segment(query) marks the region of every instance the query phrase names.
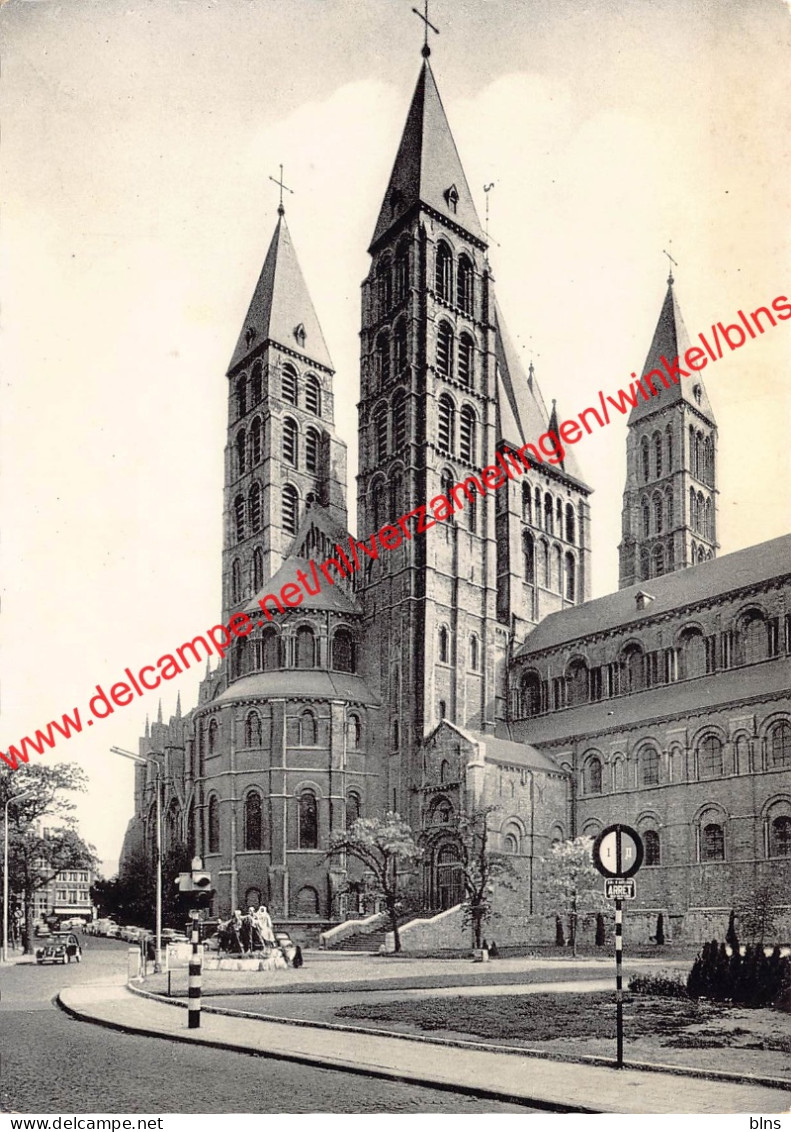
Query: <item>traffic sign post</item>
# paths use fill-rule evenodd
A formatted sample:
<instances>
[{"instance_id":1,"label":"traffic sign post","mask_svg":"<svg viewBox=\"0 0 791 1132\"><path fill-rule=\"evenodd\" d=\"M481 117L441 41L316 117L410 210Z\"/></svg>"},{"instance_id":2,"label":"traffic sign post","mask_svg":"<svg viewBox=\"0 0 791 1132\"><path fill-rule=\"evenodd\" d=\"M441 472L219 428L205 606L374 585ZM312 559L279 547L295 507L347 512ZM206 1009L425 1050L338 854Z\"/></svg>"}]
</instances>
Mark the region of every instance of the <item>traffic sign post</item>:
<instances>
[{"instance_id":1,"label":"traffic sign post","mask_svg":"<svg viewBox=\"0 0 791 1132\"><path fill-rule=\"evenodd\" d=\"M622 971L623 937L623 899L635 899L636 891L635 881L630 879L639 869L643 860L643 844L639 834L629 826L617 824L604 828L595 839L592 852L594 866L605 879L605 895L615 901L616 1020L616 1068L623 1069L623 994Z\"/></svg>"}]
</instances>

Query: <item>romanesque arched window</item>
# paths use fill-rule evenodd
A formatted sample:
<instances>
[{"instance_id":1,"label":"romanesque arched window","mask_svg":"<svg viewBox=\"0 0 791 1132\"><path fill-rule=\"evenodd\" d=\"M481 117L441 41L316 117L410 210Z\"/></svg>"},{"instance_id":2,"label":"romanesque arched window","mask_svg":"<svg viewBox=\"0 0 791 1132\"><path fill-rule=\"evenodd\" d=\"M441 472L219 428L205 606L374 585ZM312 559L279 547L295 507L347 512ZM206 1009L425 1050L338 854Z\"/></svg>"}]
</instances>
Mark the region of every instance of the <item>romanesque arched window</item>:
<instances>
[{"instance_id":1,"label":"romanesque arched window","mask_svg":"<svg viewBox=\"0 0 791 1132\"><path fill-rule=\"evenodd\" d=\"M305 438L305 466L307 471L315 473L319 468L320 436L317 430L310 426L306 431Z\"/></svg>"},{"instance_id":2,"label":"romanesque arched window","mask_svg":"<svg viewBox=\"0 0 791 1132\"><path fill-rule=\"evenodd\" d=\"M403 390L399 390L394 396L392 406L392 429L393 443L395 451L400 451L407 443L407 405L406 396Z\"/></svg>"},{"instance_id":3,"label":"romanesque arched window","mask_svg":"<svg viewBox=\"0 0 791 1132\"><path fill-rule=\"evenodd\" d=\"M290 417L283 418L282 429L282 457L285 463L290 466L296 468L298 465L298 430L296 422Z\"/></svg>"},{"instance_id":4,"label":"romanesque arched window","mask_svg":"<svg viewBox=\"0 0 791 1132\"><path fill-rule=\"evenodd\" d=\"M708 822L700 828L700 860L704 862L715 861L725 860L725 842L723 826L716 822Z\"/></svg>"},{"instance_id":5,"label":"romanesque arched window","mask_svg":"<svg viewBox=\"0 0 791 1132\"><path fill-rule=\"evenodd\" d=\"M219 853L220 849L220 830L219 799L214 793L209 799L208 804L208 816L207 820L208 830L208 851L210 854Z\"/></svg>"},{"instance_id":6,"label":"romanesque arched window","mask_svg":"<svg viewBox=\"0 0 791 1132\"><path fill-rule=\"evenodd\" d=\"M314 668L316 660L315 637L312 629L307 626L300 626L295 635L295 667L303 669Z\"/></svg>"},{"instance_id":7,"label":"romanesque arched window","mask_svg":"<svg viewBox=\"0 0 791 1132\"><path fill-rule=\"evenodd\" d=\"M245 719L245 747L249 748L260 747L262 744L262 725L260 715L255 711L250 711Z\"/></svg>"},{"instance_id":8,"label":"romanesque arched window","mask_svg":"<svg viewBox=\"0 0 791 1132\"><path fill-rule=\"evenodd\" d=\"M362 816L362 804L361 795L356 790L350 790L346 796L346 803L345 807L346 815L346 830L350 829L354 823Z\"/></svg>"},{"instance_id":9,"label":"romanesque arched window","mask_svg":"<svg viewBox=\"0 0 791 1132\"><path fill-rule=\"evenodd\" d=\"M455 408L452 400L449 395L444 394L439 398L438 413L438 427L437 440L440 450L449 453L454 451L455 417Z\"/></svg>"},{"instance_id":10,"label":"romanesque arched window","mask_svg":"<svg viewBox=\"0 0 791 1132\"><path fill-rule=\"evenodd\" d=\"M772 819L769 825L768 849L770 857L791 857L791 816L781 815Z\"/></svg>"},{"instance_id":11,"label":"romanesque arched window","mask_svg":"<svg viewBox=\"0 0 791 1132\"><path fill-rule=\"evenodd\" d=\"M566 518L566 538L568 542L574 544L576 540L576 534L575 511L572 504L568 503L565 510Z\"/></svg>"},{"instance_id":12,"label":"romanesque arched window","mask_svg":"<svg viewBox=\"0 0 791 1132\"><path fill-rule=\"evenodd\" d=\"M260 483L257 479L251 486L248 499L248 512L251 532L254 534L261 530L262 522L262 488Z\"/></svg>"},{"instance_id":13,"label":"romanesque arched window","mask_svg":"<svg viewBox=\"0 0 791 1132\"><path fill-rule=\"evenodd\" d=\"M281 655L280 640L276 629L269 627L262 632L262 655L263 669L266 671L272 671L278 669L282 666Z\"/></svg>"},{"instance_id":14,"label":"romanesque arched window","mask_svg":"<svg viewBox=\"0 0 791 1132\"><path fill-rule=\"evenodd\" d=\"M471 260L463 253L459 258L457 274L457 304L466 314L472 314L473 308L473 268Z\"/></svg>"},{"instance_id":15,"label":"romanesque arched window","mask_svg":"<svg viewBox=\"0 0 791 1132\"><path fill-rule=\"evenodd\" d=\"M380 404L375 411L373 422L374 434L374 453L377 463L381 463L386 460L388 453L388 416L386 404Z\"/></svg>"},{"instance_id":16,"label":"romanesque arched window","mask_svg":"<svg viewBox=\"0 0 791 1132\"><path fill-rule=\"evenodd\" d=\"M568 602L576 602L576 564L574 556L571 552L567 552L565 556L565 597Z\"/></svg>"},{"instance_id":17,"label":"romanesque arched window","mask_svg":"<svg viewBox=\"0 0 791 1132\"><path fill-rule=\"evenodd\" d=\"M305 386L305 408L310 412L317 416L321 416L321 387L318 379L315 375L311 374L307 376Z\"/></svg>"},{"instance_id":18,"label":"romanesque arched window","mask_svg":"<svg viewBox=\"0 0 791 1132\"><path fill-rule=\"evenodd\" d=\"M405 297L408 289L409 259L409 244L406 238L400 242L396 251L394 275L394 283L395 299L397 302Z\"/></svg>"},{"instance_id":19,"label":"romanesque arched window","mask_svg":"<svg viewBox=\"0 0 791 1132\"><path fill-rule=\"evenodd\" d=\"M318 810L316 794L311 790L307 789L301 792L298 802L298 825L299 849L316 849L318 845Z\"/></svg>"},{"instance_id":20,"label":"romanesque arched window","mask_svg":"<svg viewBox=\"0 0 791 1132\"><path fill-rule=\"evenodd\" d=\"M382 331L376 338L375 353L376 375L379 381L383 385L389 381L390 375L390 361L389 338L386 331Z\"/></svg>"},{"instance_id":21,"label":"romanesque arched window","mask_svg":"<svg viewBox=\"0 0 791 1132\"><path fill-rule=\"evenodd\" d=\"M654 453L654 473L656 478L660 478L663 473L663 446L661 434L659 432L655 432L652 437Z\"/></svg>"},{"instance_id":22,"label":"romanesque arched window","mask_svg":"<svg viewBox=\"0 0 791 1132\"><path fill-rule=\"evenodd\" d=\"M642 476L643 482L648 482L650 475L650 454L648 437L644 436L641 440L640 456Z\"/></svg>"},{"instance_id":23,"label":"romanesque arched window","mask_svg":"<svg viewBox=\"0 0 791 1132\"><path fill-rule=\"evenodd\" d=\"M520 686L520 705L519 709L522 717L528 718L539 715L541 711L541 683L538 674L534 672L528 672L523 675Z\"/></svg>"},{"instance_id":24,"label":"romanesque arched window","mask_svg":"<svg viewBox=\"0 0 791 1132\"><path fill-rule=\"evenodd\" d=\"M318 745L318 721L312 711L306 709L301 714L299 719L300 746L314 746Z\"/></svg>"},{"instance_id":25,"label":"romanesque arched window","mask_svg":"<svg viewBox=\"0 0 791 1132\"><path fill-rule=\"evenodd\" d=\"M622 657L623 691L629 692L641 691L644 686L644 653L638 644L634 643L625 648Z\"/></svg>"},{"instance_id":26,"label":"romanesque arched window","mask_svg":"<svg viewBox=\"0 0 791 1132\"><path fill-rule=\"evenodd\" d=\"M389 255L384 255L377 265L376 272L377 298L380 315L386 314L392 304L392 280L391 261Z\"/></svg>"},{"instance_id":27,"label":"romanesque arched window","mask_svg":"<svg viewBox=\"0 0 791 1132\"><path fill-rule=\"evenodd\" d=\"M347 720L347 745L350 750L357 750L361 747L362 733L362 727L361 720L358 714L354 713L350 713Z\"/></svg>"},{"instance_id":28,"label":"romanesque arched window","mask_svg":"<svg viewBox=\"0 0 791 1132\"><path fill-rule=\"evenodd\" d=\"M241 565L238 559L235 559L232 564L231 573L231 601L234 605L241 600L241 592L242 588L241 579Z\"/></svg>"},{"instance_id":29,"label":"romanesque arched window","mask_svg":"<svg viewBox=\"0 0 791 1132\"><path fill-rule=\"evenodd\" d=\"M393 336L393 355L394 371L395 375L401 374L405 368L407 363L407 328L405 319L402 319L396 324Z\"/></svg>"},{"instance_id":30,"label":"romanesque arched window","mask_svg":"<svg viewBox=\"0 0 791 1132\"><path fill-rule=\"evenodd\" d=\"M480 666L480 647L479 640L476 634L472 634L470 638L470 651L469 655L470 659L470 669L473 671L478 671Z\"/></svg>"},{"instance_id":31,"label":"romanesque arched window","mask_svg":"<svg viewBox=\"0 0 791 1132\"><path fill-rule=\"evenodd\" d=\"M660 837L658 831L651 829L643 830L641 834L644 846L644 864L647 866L657 866L661 864L660 841Z\"/></svg>"},{"instance_id":32,"label":"romanesque arched window","mask_svg":"<svg viewBox=\"0 0 791 1132\"><path fill-rule=\"evenodd\" d=\"M643 497L640 504L641 520L641 535L644 539L650 536L650 505L647 497Z\"/></svg>"},{"instance_id":33,"label":"romanesque arched window","mask_svg":"<svg viewBox=\"0 0 791 1132\"><path fill-rule=\"evenodd\" d=\"M244 474L247 468L247 434L243 428L236 435L235 441L236 453L236 471L238 477Z\"/></svg>"},{"instance_id":34,"label":"romanesque arched window","mask_svg":"<svg viewBox=\"0 0 791 1132\"><path fill-rule=\"evenodd\" d=\"M646 786L659 785L660 756L658 751L654 748L649 746L643 748L640 752L639 761L641 785Z\"/></svg>"},{"instance_id":35,"label":"romanesque arched window","mask_svg":"<svg viewBox=\"0 0 791 1132\"><path fill-rule=\"evenodd\" d=\"M295 912L298 917L306 917L310 918L319 916L319 895L317 890L311 886L303 886L297 891L295 903Z\"/></svg>"},{"instance_id":36,"label":"romanesque arched window","mask_svg":"<svg viewBox=\"0 0 791 1132\"><path fill-rule=\"evenodd\" d=\"M460 414L460 442L459 451L461 459L470 462L475 462L476 456L476 419L474 410L468 405L463 405Z\"/></svg>"},{"instance_id":37,"label":"romanesque arched window","mask_svg":"<svg viewBox=\"0 0 791 1132\"><path fill-rule=\"evenodd\" d=\"M237 417L243 417L247 411L247 388L246 375L242 374L237 380L235 388L236 405Z\"/></svg>"},{"instance_id":38,"label":"romanesque arched window","mask_svg":"<svg viewBox=\"0 0 791 1132\"><path fill-rule=\"evenodd\" d=\"M241 542L246 536L246 506L244 496L237 495L234 502L234 530L236 541Z\"/></svg>"},{"instance_id":39,"label":"romanesque arched window","mask_svg":"<svg viewBox=\"0 0 791 1132\"><path fill-rule=\"evenodd\" d=\"M699 744L698 753L699 777L703 779L722 777L724 771L723 750L723 745L720 739L715 735L710 734L704 737Z\"/></svg>"},{"instance_id":40,"label":"romanesque arched window","mask_svg":"<svg viewBox=\"0 0 791 1132\"><path fill-rule=\"evenodd\" d=\"M546 589L549 584L549 546L545 539L540 539L537 546L538 585Z\"/></svg>"},{"instance_id":41,"label":"romanesque arched window","mask_svg":"<svg viewBox=\"0 0 791 1132\"><path fill-rule=\"evenodd\" d=\"M255 467L261 460L262 456L263 428L261 419L256 417L251 424L249 439L250 463L251 467Z\"/></svg>"},{"instance_id":42,"label":"romanesque arched window","mask_svg":"<svg viewBox=\"0 0 791 1132\"><path fill-rule=\"evenodd\" d=\"M446 377L451 377L453 373L453 352L454 336L452 328L447 321L441 319L437 328L436 351L436 362L438 373Z\"/></svg>"},{"instance_id":43,"label":"romanesque arched window","mask_svg":"<svg viewBox=\"0 0 791 1132\"><path fill-rule=\"evenodd\" d=\"M600 758L594 755L587 760L584 767L583 777L584 793L590 795L597 795L602 793L602 764Z\"/></svg>"},{"instance_id":44,"label":"romanesque arched window","mask_svg":"<svg viewBox=\"0 0 791 1132\"><path fill-rule=\"evenodd\" d=\"M371 510L374 528L378 530L382 524L386 521L386 491L385 482L380 476L371 484Z\"/></svg>"},{"instance_id":45,"label":"romanesque arched window","mask_svg":"<svg viewBox=\"0 0 791 1132\"><path fill-rule=\"evenodd\" d=\"M460 336L459 340L458 357L458 378L461 383L469 387L474 384L474 341L468 333L464 332Z\"/></svg>"},{"instance_id":46,"label":"romanesque arched window","mask_svg":"<svg viewBox=\"0 0 791 1132\"><path fill-rule=\"evenodd\" d=\"M453 257L450 249L444 241L439 241L437 245L436 256L435 289L438 297L447 302L453 302Z\"/></svg>"},{"instance_id":47,"label":"romanesque arched window","mask_svg":"<svg viewBox=\"0 0 791 1132\"><path fill-rule=\"evenodd\" d=\"M216 719L212 718L209 723L208 728L208 752L210 755L217 754L219 742L219 728Z\"/></svg>"},{"instance_id":48,"label":"romanesque arched window","mask_svg":"<svg viewBox=\"0 0 791 1132\"><path fill-rule=\"evenodd\" d=\"M355 653L352 635L347 629L341 628L335 631L332 641L332 668L337 671L351 673L355 672Z\"/></svg>"},{"instance_id":49,"label":"romanesque arched window","mask_svg":"<svg viewBox=\"0 0 791 1132\"><path fill-rule=\"evenodd\" d=\"M588 666L584 659L578 658L570 662L566 671L567 701L569 706L581 705L588 702L589 696L589 673Z\"/></svg>"},{"instance_id":50,"label":"romanesque arched window","mask_svg":"<svg viewBox=\"0 0 791 1132\"><path fill-rule=\"evenodd\" d=\"M285 484L282 490L282 524L285 532L291 534L296 534L298 523L298 496L296 488L293 485Z\"/></svg>"},{"instance_id":51,"label":"romanesque arched window","mask_svg":"<svg viewBox=\"0 0 791 1132\"><path fill-rule=\"evenodd\" d=\"M247 794L244 805L244 850L261 850L263 846L262 798L258 792L254 790Z\"/></svg>"},{"instance_id":52,"label":"romanesque arched window","mask_svg":"<svg viewBox=\"0 0 791 1132\"><path fill-rule=\"evenodd\" d=\"M768 769L777 769L791 767L791 725L787 720L782 720L773 725L768 736Z\"/></svg>"},{"instance_id":53,"label":"romanesque arched window","mask_svg":"<svg viewBox=\"0 0 791 1132\"><path fill-rule=\"evenodd\" d=\"M535 548L534 539L530 531L523 532L523 555L525 580L530 584L534 584L535 580Z\"/></svg>"},{"instance_id":54,"label":"romanesque arched window","mask_svg":"<svg viewBox=\"0 0 791 1132\"><path fill-rule=\"evenodd\" d=\"M685 680L704 675L706 670L705 651L705 644L702 631L695 627L690 627L682 632L679 642L678 657L680 679Z\"/></svg>"},{"instance_id":55,"label":"romanesque arched window","mask_svg":"<svg viewBox=\"0 0 791 1132\"><path fill-rule=\"evenodd\" d=\"M262 362L258 359L252 367L251 380L251 404L256 405L261 401L262 395Z\"/></svg>"},{"instance_id":56,"label":"romanesque arched window","mask_svg":"<svg viewBox=\"0 0 791 1132\"><path fill-rule=\"evenodd\" d=\"M298 391L297 374L295 368L289 363L284 363L282 368L281 379L281 397L284 402L291 405L296 406L298 402Z\"/></svg>"},{"instance_id":57,"label":"romanesque arched window","mask_svg":"<svg viewBox=\"0 0 791 1132\"><path fill-rule=\"evenodd\" d=\"M766 622L762 613L758 610L750 610L741 617L738 632L740 661L745 664L756 663L766 659L768 654L768 636Z\"/></svg>"},{"instance_id":58,"label":"romanesque arched window","mask_svg":"<svg viewBox=\"0 0 791 1132\"><path fill-rule=\"evenodd\" d=\"M443 625L439 627L438 640L438 655L440 663L449 663L450 657L449 632L447 627Z\"/></svg>"}]
</instances>

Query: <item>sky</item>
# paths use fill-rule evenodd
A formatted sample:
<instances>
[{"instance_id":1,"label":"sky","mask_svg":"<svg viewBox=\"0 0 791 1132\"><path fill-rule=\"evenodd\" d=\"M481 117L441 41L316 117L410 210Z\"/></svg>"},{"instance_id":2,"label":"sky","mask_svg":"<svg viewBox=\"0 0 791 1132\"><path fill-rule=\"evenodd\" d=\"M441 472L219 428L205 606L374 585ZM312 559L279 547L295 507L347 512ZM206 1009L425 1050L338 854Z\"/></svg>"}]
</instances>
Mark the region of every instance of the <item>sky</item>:
<instances>
[{"instance_id":1,"label":"sky","mask_svg":"<svg viewBox=\"0 0 791 1132\"><path fill-rule=\"evenodd\" d=\"M335 367L336 425L349 446L350 488L354 490L359 359L359 286L368 269L367 250L421 63L422 29L407 0L8 0L2 7L0 279L2 370L0 497L2 598L0 750L91 697L97 683L106 687L214 624L219 617L223 453L227 407L225 375L277 217L277 190L270 180L284 164L288 224ZM532 358L544 398L572 417L601 389L617 388L643 365L663 299L671 251L680 306L690 335L791 292L789 49L791 5L779 0L432 0L432 66L480 215L490 182L491 260L499 302L526 364ZM722 555L789 530L790 321L703 372L719 428L719 533ZM133 764L108 753L111 745L135 749L147 714L157 715L155 692L42 758L78 762L90 775L90 791L77 801L80 827L112 874L132 807ZM626 426L617 424L577 445L576 457L593 490L594 597L616 589ZM195 704L197 671L166 686L162 711Z\"/></svg>"}]
</instances>

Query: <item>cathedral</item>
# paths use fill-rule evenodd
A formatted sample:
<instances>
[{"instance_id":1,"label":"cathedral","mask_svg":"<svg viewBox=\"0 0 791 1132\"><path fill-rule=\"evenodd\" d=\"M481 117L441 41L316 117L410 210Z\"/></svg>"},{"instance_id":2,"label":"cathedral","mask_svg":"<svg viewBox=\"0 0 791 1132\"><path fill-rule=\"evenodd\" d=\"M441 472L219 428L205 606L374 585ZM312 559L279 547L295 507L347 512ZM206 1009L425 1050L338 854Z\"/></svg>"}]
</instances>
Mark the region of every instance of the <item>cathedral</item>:
<instances>
[{"instance_id":1,"label":"cathedral","mask_svg":"<svg viewBox=\"0 0 791 1132\"><path fill-rule=\"evenodd\" d=\"M700 373L635 406L629 420L618 592L590 600L591 490L570 450L466 504L431 530L305 591L299 604L263 618L261 601L350 546L346 446L334 426L333 366L280 204L275 230L227 371L222 620L247 612L255 627L202 682L197 707L147 728L139 750L161 765L165 849L183 845L211 871L216 915L264 902L278 922L309 937L362 911L360 877L325 855L329 838L359 817L397 812L408 820L424 850L419 880L425 912L452 912L463 899L455 826L458 815L486 806L492 847L518 860L518 915L504 915L497 940L541 939L548 929L534 885L539 860L557 843L623 820L641 831L646 852L634 911L647 937L661 911L671 937L696 938L721 930L731 907L768 882L791 891L790 537L717 558L717 425ZM558 427L555 404L548 410L531 364L525 371L498 305L482 228L425 49L423 62L369 247L370 269L362 288L356 531L360 541L503 458ZM155 843L155 766L136 767L135 802L120 866ZM684 353L687 339L671 275L646 364ZM426 928L421 945L443 943Z\"/></svg>"}]
</instances>

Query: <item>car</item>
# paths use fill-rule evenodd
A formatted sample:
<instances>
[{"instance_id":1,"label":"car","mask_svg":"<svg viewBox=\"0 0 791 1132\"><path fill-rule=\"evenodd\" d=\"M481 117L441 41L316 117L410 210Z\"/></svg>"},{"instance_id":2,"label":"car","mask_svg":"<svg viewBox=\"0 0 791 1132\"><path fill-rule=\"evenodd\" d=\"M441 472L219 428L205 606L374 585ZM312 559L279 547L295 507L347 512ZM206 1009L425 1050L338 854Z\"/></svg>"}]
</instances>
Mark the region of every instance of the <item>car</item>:
<instances>
[{"instance_id":1,"label":"car","mask_svg":"<svg viewBox=\"0 0 791 1132\"><path fill-rule=\"evenodd\" d=\"M51 933L49 926L44 922L40 922L35 925L34 932L35 937L42 938L48 938Z\"/></svg>"},{"instance_id":2,"label":"car","mask_svg":"<svg viewBox=\"0 0 791 1132\"><path fill-rule=\"evenodd\" d=\"M137 943L146 933L144 929L133 925L127 925L120 929L120 933L119 934L121 939L131 943Z\"/></svg>"},{"instance_id":3,"label":"car","mask_svg":"<svg viewBox=\"0 0 791 1132\"><path fill-rule=\"evenodd\" d=\"M77 963L81 962L82 950L78 937L72 932L54 932L48 942L36 950L36 962L40 965L48 963L57 963L64 964L69 963L74 959Z\"/></svg>"},{"instance_id":4,"label":"car","mask_svg":"<svg viewBox=\"0 0 791 1132\"><path fill-rule=\"evenodd\" d=\"M169 928L164 928L161 933L161 940L163 947L169 943L188 943L189 940L186 934L175 929Z\"/></svg>"},{"instance_id":5,"label":"car","mask_svg":"<svg viewBox=\"0 0 791 1132\"><path fill-rule=\"evenodd\" d=\"M113 922L109 922L102 933L102 934L108 938L120 938L120 926Z\"/></svg>"},{"instance_id":6,"label":"car","mask_svg":"<svg viewBox=\"0 0 791 1132\"><path fill-rule=\"evenodd\" d=\"M279 947L288 963L292 964L296 951L296 946L293 942L289 934L285 932L275 932L276 945Z\"/></svg>"}]
</instances>

